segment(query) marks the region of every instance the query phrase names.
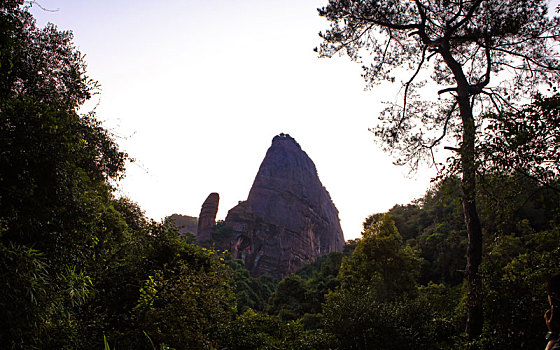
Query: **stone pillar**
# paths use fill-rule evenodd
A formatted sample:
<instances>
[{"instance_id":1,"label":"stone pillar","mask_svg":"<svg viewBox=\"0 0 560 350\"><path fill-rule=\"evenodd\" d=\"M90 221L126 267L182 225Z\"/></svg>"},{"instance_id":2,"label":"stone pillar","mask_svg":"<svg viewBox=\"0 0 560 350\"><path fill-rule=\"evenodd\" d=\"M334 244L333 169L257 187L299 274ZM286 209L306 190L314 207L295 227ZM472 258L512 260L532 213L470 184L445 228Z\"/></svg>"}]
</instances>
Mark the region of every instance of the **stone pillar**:
<instances>
[{"instance_id":1,"label":"stone pillar","mask_svg":"<svg viewBox=\"0 0 560 350\"><path fill-rule=\"evenodd\" d=\"M219 193L211 193L204 202L202 206L198 221L197 238L199 242L211 240L211 235L212 229L216 224L216 216L218 211L219 199Z\"/></svg>"}]
</instances>

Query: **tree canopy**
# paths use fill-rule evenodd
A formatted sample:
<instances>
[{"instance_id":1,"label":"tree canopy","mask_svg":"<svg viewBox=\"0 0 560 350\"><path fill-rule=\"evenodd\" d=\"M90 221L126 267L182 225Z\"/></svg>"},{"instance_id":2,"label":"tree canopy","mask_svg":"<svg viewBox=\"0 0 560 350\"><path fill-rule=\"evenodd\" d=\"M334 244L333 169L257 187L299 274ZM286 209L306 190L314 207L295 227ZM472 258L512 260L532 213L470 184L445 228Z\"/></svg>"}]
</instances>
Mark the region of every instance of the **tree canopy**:
<instances>
[{"instance_id":1,"label":"tree canopy","mask_svg":"<svg viewBox=\"0 0 560 350\"><path fill-rule=\"evenodd\" d=\"M400 153L397 163L417 165L420 160L428 158L437 166L436 156L438 148L443 145L453 152L450 157L458 167L451 167L462 174L463 211L469 240L465 273L469 289L467 333L473 337L481 334L483 321L479 269L482 257L482 231L476 205L477 141L482 119L491 111L501 113L515 108L516 102L524 101L543 88L556 91L560 78L560 54L556 48L560 39L560 18L547 16L548 6L547 1L509 0L393 0L385 1L331 0L327 6L319 10L319 14L330 21L330 29L319 35L324 39L319 49L320 55L329 57L337 53L345 53L353 60L364 63L364 77L371 86L383 80L395 81L400 74L409 70L408 78L402 79L402 102L390 104L380 117L380 123L372 130L388 151ZM419 90L422 86L432 90L427 92Z\"/></svg>"},{"instance_id":2,"label":"tree canopy","mask_svg":"<svg viewBox=\"0 0 560 350\"><path fill-rule=\"evenodd\" d=\"M526 101L542 88L557 89L560 78L560 53L555 48L560 38L560 19L548 15L548 1L508 0L463 0L365 1L333 0L318 12L331 22L331 28L320 35L324 40L319 49L320 56L330 57L338 53L347 55L353 60L363 64L364 76L370 87L386 80L403 84L402 103L391 104L380 118L381 123L373 130L389 149L401 151L399 162L404 163L426 156L431 157L431 150L444 142L453 147L461 139L462 125L455 117L459 116L459 97L469 98L476 117L485 115L483 111L501 112ZM419 89L426 86L429 90L419 95Z\"/></svg>"}]
</instances>

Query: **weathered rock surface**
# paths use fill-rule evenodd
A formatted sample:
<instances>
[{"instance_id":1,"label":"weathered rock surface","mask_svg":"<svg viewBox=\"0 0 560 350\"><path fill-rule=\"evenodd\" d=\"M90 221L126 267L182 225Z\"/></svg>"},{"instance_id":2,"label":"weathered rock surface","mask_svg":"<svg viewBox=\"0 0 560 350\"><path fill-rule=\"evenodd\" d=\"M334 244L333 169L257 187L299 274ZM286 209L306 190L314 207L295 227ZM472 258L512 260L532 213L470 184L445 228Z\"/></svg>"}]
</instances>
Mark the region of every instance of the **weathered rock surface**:
<instances>
[{"instance_id":1,"label":"weathered rock surface","mask_svg":"<svg viewBox=\"0 0 560 350\"><path fill-rule=\"evenodd\" d=\"M212 235L212 229L216 224L216 216L218 211L219 199L219 193L211 193L204 202L201 208L201 211L198 220L198 227L196 237L199 242L210 240Z\"/></svg>"},{"instance_id":2,"label":"weathered rock surface","mask_svg":"<svg viewBox=\"0 0 560 350\"><path fill-rule=\"evenodd\" d=\"M280 134L274 138L261 165L249 194L248 199L230 210L224 224L234 229L229 239L229 247L221 247L229 250L235 258L241 258L245 263L246 268L254 275L269 274L277 278L281 278L295 271L306 263L332 251L343 251L344 239L337 211L328 193L321 183L314 164L296 141L288 135Z\"/></svg>"}]
</instances>

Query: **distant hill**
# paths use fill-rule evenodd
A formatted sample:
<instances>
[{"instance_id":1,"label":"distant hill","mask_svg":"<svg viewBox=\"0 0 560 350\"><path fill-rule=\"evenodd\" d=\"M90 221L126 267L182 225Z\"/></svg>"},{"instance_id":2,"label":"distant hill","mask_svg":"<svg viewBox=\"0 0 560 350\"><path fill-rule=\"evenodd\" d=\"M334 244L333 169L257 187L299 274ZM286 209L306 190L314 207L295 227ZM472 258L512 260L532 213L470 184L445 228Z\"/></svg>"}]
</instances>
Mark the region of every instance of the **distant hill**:
<instances>
[{"instance_id":1,"label":"distant hill","mask_svg":"<svg viewBox=\"0 0 560 350\"><path fill-rule=\"evenodd\" d=\"M198 218L190 216L177 214L173 214L165 218L165 222L173 221L178 228L181 234L191 233L191 234L196 236L198 223Z\"/></svg>"}]
</instances>

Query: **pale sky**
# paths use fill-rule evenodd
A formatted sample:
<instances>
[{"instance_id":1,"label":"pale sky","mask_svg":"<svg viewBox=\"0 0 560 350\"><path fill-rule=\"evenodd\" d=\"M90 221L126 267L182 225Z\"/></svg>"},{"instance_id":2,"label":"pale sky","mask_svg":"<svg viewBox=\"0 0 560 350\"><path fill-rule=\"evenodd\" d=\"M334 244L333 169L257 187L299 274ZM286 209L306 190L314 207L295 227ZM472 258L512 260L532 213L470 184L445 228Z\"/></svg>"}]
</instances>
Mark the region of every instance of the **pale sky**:
<instances>
[{"instance_id":1,"label":"pale sky","mask_svg":"<svg viewBox=\"0 0 560 350\"><path fill-rule=\"evenodd\" d=\"M313 49L321 43L317 33L328 28L327 22L318 16L316 9L327 4L325 0L40 0L42 6L56 12L46 12L34 7L33 11L40 26L52 21L61 29L74 31L76 45L86 56L89 75L101 83L101 92L87 108L97 105L97 116L117 137L117 143L137 162L127 165L127 176L120 184L120 192L138 203L148 216L157 220L174 213L198 216L201 204L210 192L219 192L221 199L218 219L224 219L228 210L246 198L260 164L274 136L283 132L292 135L315 163L321 180L338 209L346 240L360 237L362 221L370 214L385 211L397 204L405 204L425 193L436 170L427 168L412 176L407 168L393 166L391 155L383 153L368 129L375 125L384 100L394 100L400 86L382 85L371 91L365 91L360 66L345 58L319 59Z\"/></svg>"}]
</instances>

